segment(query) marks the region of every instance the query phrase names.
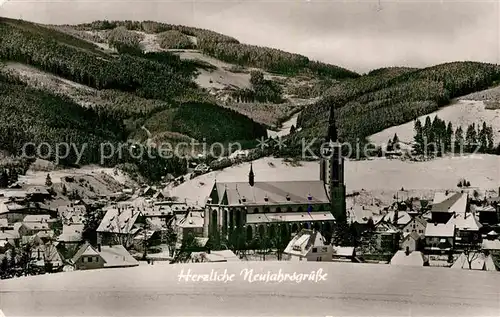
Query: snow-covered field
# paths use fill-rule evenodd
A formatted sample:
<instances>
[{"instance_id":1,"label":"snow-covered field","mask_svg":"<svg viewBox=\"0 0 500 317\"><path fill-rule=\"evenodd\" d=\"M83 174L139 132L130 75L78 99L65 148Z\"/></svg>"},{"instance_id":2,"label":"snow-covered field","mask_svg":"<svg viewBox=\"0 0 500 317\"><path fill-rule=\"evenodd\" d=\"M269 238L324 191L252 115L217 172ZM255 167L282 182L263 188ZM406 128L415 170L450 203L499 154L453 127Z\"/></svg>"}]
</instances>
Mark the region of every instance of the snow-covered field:
<instances>
[{"instance_id":1,"label":"snow-covered field","mask_svg":"<svg viewBox=\"0 0 500 317\"><path fill-rule=\"evenodd\" d=\"M281 128L277 131L269 130L270 129L267 130L268 136L273 138L278 137L283 137L290 134L291 125L297 127L297 119L299 115L299 113L294 114L290 119L283 123Z\"/></svg>"},{"instance_id":2,"label":"snow-covered field","mask_svg":"<svg viewBox=\"0 0 500 317\"><path fill-rule=\"evenodd\" d=\"M50 171L38 171L28 170L26 175L19 175L19 182L35 186L43 186L45 183L47 174L50 174L52 182L55 184L61 183L61 178L68 176L75 176L92 175L97 176L101 173L107 174L113 178L116 182L123 185L128 184L132 184L133 182L128 176L119 170L116 170L116 176L115 173L115 169L111 168L104 168L96 166L84 166L78 169L74 168L62 169Z\"/></svg>"},{"instance_id":3,"label":"snow-covered field","mask_svg":"<svg viewBox=\"0 0 500 317\"><path fill-rule=\"evenodd\" d=\"M500 312L500 274L493 272L485 272L426 267L404 267L370 264L303 262L231 262L227 263L209 263L141 266L133 268L69 272L0 281L0 306L5 316L260 316L469 316L498 316ZM253 270L253 274L292 274L309 274L318 272L326 280L296 282L286 281L280 283L255 281L251 284L249 277L245 278L245 269ZM179 274L185 274L189 271L196 275L215 273L221 275L226 270L226 276L235 275L228 283L204 281L194 282L180 279Z\"/></svg>"},{"instance_id":4,"label":"snow-covered field","mask_svg":"<svg viewBox=\"0 0 500 317\"><path fill-rule=\"evenodd\" d=\"M428 115L432 120L436 115L447 122L451 122L454 127L454 129L460 125L465 131L467 126L473 123L482 125L483 121L492 126L494 134L494 139L496 143L500 142L500 110L491 110L485 109L485 105L483 101L464 100L458 100L450 105L442 108L437 111L425 116L419 117L423 125ZM407 123L389 128L370 136L370 140L376 144L387 144L388 140L393 137L396 132L401 141L409 142L413 141L414 133L414 122L412 121Z\"/></svg>"},{"instance_id":5,"label":"snow-covered field","mask_svg":"<svg viewBox=\"0 0 500 317\"><path fill-rule=\"evenodd\" d=\"M457 189L456 185L459 179L464 178L470 181L472 187L483 189L497 189L500 183L500 156L488 155L473 155L475 156L452 157L446 157L425 162L417 162L383 159L385 158L362 161L345 161L345 175L347 191L364 190L379 193L383 196L394 195L394 191L401 189L429 192L436 190ZM186 182L170 190L170 194L182 200L193 202L203 203L209 194L215 178L218 182L247 181L250 163L242 163L242 164L221 170L208 173ZM293 166L289 163L284 163L282 159L270 158L263 158L252 162L256 181L278 181L315 180L319 179L319 162L301 162L301 166Z\"/></svg>"}]
</instances>

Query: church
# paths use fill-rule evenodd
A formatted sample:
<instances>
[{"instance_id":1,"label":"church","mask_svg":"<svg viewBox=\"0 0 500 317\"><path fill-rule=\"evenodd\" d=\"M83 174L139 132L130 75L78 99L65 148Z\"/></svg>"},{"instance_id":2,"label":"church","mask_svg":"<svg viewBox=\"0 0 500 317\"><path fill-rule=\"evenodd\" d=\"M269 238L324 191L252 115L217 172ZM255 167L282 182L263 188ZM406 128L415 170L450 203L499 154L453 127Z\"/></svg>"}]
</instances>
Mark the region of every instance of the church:
<instances>
[{"instance_id":1,"label":"church","mask_svg":"<svg viewBox=\"0 0 500 317\"><path fill-rule=\"evenodd\" d=\"M215 182L213 186L205 208L204 217L204 237L210 237L217 233L226 237L236 230L244 233L248 242L257 236L273 239L279 233L286 235L287 239L303 228L319 230L325 237L331 237L335 222L346 222L346 209L345 201L346 191L344 181L344 160L340 152L341 146L338 141L332 108L330 118L327 139L329 146L323 151L319 165L319 181L292 181L258 182L258 170L256 174L251 164L247 181L237 182Z\"/></svg>"}]
</instances>

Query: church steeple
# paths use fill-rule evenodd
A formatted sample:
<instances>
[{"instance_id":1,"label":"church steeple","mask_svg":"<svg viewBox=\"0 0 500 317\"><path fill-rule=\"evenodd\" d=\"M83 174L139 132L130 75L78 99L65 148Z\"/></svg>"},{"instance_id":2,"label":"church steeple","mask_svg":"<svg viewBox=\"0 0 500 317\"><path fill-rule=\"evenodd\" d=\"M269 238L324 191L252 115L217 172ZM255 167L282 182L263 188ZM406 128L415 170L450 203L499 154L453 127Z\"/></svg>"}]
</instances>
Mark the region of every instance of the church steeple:
<instances>
[{"instance_id":1,"label":"church steeple","mask_svg":"<svg viewBox=\"0 0 500 317\"><path fill-rule=\"evenodd\" d=\"M329 120L327 136L327 142L336 142L338 141L338 137L337 130L335 123L335 120L334 105L330 106Z\"/></svg>"},{"instance_id":2,"label":"church steeple","mask_svg":"<svg viewBox=\"0 0 500 317\"><path fill-rule=\"evenodd\" d=\"M329 144L323 150L323 151L320 163L320 178L325 184L326 189L328 192L331 203L331 211L337 222L346 222L346 214L345 201L346 191L344 181L344 159L342 156L342 146L339 142L337 128L335 122L335 113L333 105L331 104L329 114L328 129L325 141Z\"/></svg>"},{"instance_id":3,"label":"church steeple","mask_svg":"<svg viewBox=\"0 0 500 317\"><path fill-rule=\"evenodd\" d=\"M250 166L250 171L248 176L249 178L249 184L250 186L254 186L254 178L255 176L253 171L253 167L252 162Z\"/></svg>"}]
</instances>

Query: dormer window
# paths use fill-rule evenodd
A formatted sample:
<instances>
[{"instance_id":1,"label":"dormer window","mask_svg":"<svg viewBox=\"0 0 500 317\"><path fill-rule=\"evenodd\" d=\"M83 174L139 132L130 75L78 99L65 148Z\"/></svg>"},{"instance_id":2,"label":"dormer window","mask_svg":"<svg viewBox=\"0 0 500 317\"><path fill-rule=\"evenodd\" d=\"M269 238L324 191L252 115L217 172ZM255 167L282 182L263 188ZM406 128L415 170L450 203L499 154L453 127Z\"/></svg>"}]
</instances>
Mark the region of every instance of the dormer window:
<instances>
[{"instance_id":1,"label":"dormer window","mask_svg":"<svg viewBox=\"0 0 500 317\"><path fill-rule=\"evenodd\" d=\"M311 193L310 195L309 193L307 197L310 202L312 199Z\"/></svg>"},{"instance_id":2,"label":"dormer window","mask_svg":"<svg viewBox=\"0 0 500 317\"><path fill-rule=\"evenodd\" d=\"M269 200L268 195L267 197L267 193L264 198L264 201L268 202Z\"/></svg>"},{"instance_id":3,"label":"dormer window","mask_svg":"<svg viewBox=\"0 0 500 317\"><path fill-rule=\"evenodd\" d=\"M291 199L289 194L286 195L286 200L289 201L291 200L289 199Z\"/></svg>"},{"instance_id":4,"label":"dormer window","mask_svg":"<svg viewBox=\"0 0 500 317\"><path fill-rule=\"evenodd\" d=\"M241 199L241 200L243 203L246 202L246 198L243 196Z\"/></svg>"}]
</instances>

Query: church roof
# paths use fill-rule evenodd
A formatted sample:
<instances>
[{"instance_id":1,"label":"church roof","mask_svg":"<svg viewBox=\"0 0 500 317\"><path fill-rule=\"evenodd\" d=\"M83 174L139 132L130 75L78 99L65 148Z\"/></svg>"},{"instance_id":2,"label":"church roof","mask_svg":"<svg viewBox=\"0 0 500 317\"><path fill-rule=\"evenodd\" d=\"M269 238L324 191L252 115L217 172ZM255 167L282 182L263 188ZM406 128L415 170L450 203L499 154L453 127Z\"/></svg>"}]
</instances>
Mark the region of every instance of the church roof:
<instances>
[{"instance_id":1,"label":"church roof","mask_svg":"<svg viewBox=\"0 0 500 317\"><path fill-rule=\"evenodd\" d=\"M254 186L250 186L249 182L238 182L216 183L216 189L218 194L219 202L223 200L225 193L228 205L244 205L287 204L306 204L311 203L315 204L322 203L328 204L329 200L324 183L319 181L289 181L267 182L255 182Z\"/></svg>"}]
</instances>

